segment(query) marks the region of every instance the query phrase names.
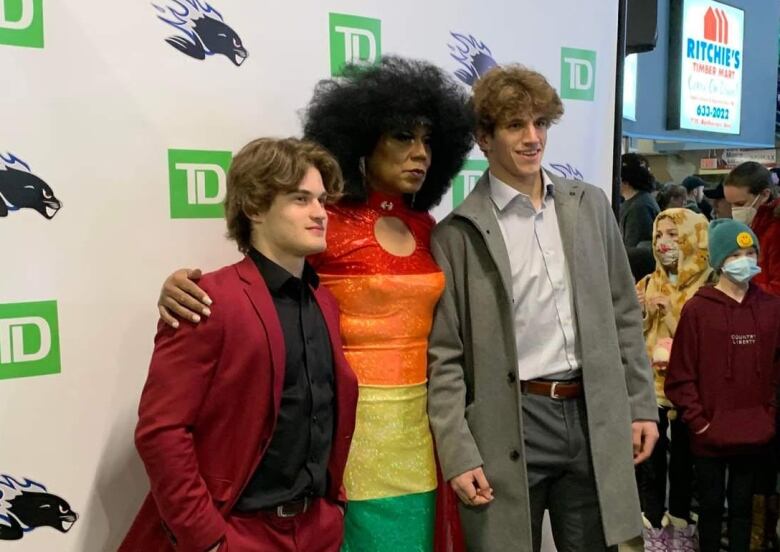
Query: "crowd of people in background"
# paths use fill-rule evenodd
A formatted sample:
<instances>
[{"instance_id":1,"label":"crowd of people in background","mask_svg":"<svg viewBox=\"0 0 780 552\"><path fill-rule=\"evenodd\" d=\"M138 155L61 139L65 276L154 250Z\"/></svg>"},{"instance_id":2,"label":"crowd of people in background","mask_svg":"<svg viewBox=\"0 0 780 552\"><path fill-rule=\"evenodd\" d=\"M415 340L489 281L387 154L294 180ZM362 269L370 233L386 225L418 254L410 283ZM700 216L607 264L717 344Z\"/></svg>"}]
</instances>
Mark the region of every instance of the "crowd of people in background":
<instances>
[{"instance_id":1,"label":"crowd of people in background","mask_svg":"<svg viewBox=\"0 0 780 552\"><path fill-rule=\"evenodd\" d=\"M643 311L646 349L654 371L660 438L650 459L636 467L636 475L645 526L644 543L645 551L732 551L777 550L778 494L778 447L776 412L780 350L780 208L777 173L753 161L740 164L715 185L695 175L661 185L653 175L646 158L633 152L622 157L620 227Z\"/></svg>"}]
</instances>

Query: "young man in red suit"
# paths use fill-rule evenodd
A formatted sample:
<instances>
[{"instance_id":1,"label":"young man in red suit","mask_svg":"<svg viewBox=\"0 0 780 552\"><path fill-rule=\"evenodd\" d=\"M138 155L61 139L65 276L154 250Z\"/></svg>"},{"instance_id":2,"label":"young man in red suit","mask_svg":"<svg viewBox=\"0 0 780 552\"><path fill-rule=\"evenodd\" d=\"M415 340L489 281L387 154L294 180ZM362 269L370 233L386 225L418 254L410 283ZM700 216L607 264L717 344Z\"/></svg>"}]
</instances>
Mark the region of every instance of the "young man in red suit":
<instances>
[{"instance_id":1,"label":"young man in red suit","mask_svg":"<svg viewBox=\"0 0 780 552\"><path fill-rule=\"evenodd\" d=\"M336 161L319 146L294 139L257 139L246 146L234 159L228 177L225 205L228 233L245 255L244 260L204 276L199 283L220 308L199 324L183 322L178 329L159 323L148 378L142 394L135 440L151 482L151 490L119 551L126 552L173 550L191 552L337 552L342 541L344 496L342 478L354 426L357 391L356 379L343 357L337 305L304 258L324 250L327 218L324 204L339 195L343 181Z\"/></svg>"}]
</instances>

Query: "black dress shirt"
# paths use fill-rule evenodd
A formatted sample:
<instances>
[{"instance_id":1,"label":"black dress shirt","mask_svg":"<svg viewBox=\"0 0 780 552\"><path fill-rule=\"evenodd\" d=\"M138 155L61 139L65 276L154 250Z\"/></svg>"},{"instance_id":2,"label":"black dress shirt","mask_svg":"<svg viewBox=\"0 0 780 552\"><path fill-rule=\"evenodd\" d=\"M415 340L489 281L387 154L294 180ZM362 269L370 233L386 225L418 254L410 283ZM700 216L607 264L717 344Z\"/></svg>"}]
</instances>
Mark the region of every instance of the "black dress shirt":
<instances>
[{"instance_id":1,"label":"black dress shirt","mask_svg":"<svg viewBox=\"0 0 780 552\"><path fill-rule=\"evenodd\" d=\"M334 430L334 386L332 350L325 321L311 289L319 286L319 280L313 269L306 263L301 280L252 248L248 254L257 266L271 294L282 328L286 350L285 377L280 408L273 435L261 462L240 497L235 507L238 511L254 511L275 506L307 496L324 496L327 486L327 470ZM268 365L257 368L267 370Z\"/></svg>"}]
</instances>

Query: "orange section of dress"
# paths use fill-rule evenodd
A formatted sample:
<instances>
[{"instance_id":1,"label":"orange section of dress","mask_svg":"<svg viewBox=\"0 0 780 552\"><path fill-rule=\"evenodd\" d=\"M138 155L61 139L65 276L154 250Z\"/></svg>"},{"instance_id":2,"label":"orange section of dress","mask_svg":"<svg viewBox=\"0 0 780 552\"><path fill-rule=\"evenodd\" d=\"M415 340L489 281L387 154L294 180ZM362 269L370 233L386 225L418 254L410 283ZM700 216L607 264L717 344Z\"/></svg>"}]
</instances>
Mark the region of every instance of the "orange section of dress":
<instances>
[{"instance_id":1,"label":"orange section of dress","mask_svg":"<svg viewBox=\"0 0 780 552\"><path fill-rule=\"evenodd\" d=\"M434 310L444 287L444 276L430 253L430 234L435 221L429 214L412 211L400 199L375 193L364 203L342 203L328 208L327 251L310 260L339 303L345 356L358 377L360 388L356 427L345 476L345 484L350 504L347 510L343 551L433 550L433 542L437 477L433 442L427 418L427 346ZM397 256L382 248L375 236L375 226L381 217L397 217L405 223L416 241L414 250L409 256Z\"/></svg>"}]
</instances>

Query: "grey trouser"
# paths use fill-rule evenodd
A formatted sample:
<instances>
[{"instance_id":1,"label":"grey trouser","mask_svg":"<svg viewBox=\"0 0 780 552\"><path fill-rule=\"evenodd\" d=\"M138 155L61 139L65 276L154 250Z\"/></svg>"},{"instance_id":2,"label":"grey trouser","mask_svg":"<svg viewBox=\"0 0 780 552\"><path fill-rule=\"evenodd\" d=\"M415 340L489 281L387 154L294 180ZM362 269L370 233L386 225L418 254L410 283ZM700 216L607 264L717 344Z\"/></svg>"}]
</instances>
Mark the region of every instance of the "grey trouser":
<instances>
[{"instance_id":1,"label":"grey trouser","mask_svg":"<svg viewBox=\"0 0 780 552\"><path fill-rule=\"evenodd\" d=\"M542 522L545 510L549 510L551 525L557 552L588 552L617 551L617 547L606 547L587 434L587 423L584 399L559 400L532 394L523 394L523 407L524 438L530 496L533 545L536 552L540 551Z\"/></svg>"}]
</instances>

